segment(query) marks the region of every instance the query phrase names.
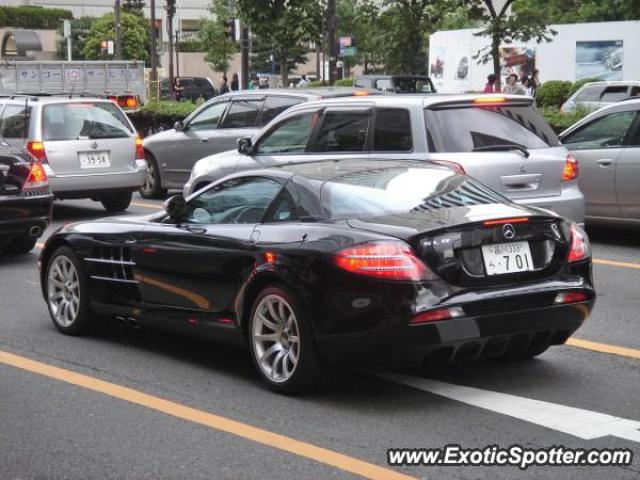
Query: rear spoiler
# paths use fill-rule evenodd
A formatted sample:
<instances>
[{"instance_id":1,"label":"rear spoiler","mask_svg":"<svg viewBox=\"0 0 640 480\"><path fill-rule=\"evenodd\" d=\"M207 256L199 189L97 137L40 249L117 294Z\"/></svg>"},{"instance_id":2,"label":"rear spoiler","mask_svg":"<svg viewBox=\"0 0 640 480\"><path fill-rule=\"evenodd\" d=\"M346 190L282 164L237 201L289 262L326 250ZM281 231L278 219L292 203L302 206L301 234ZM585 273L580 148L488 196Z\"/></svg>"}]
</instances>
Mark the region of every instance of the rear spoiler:
<instances>
[{"instance_id":1,"label":"rear spoiler","mask_svg":"<svg viewBox=\"0 0 640 480\"><path fill-rule=\"evenodd\" d=\"M480 107L513 106L529 106L533 104L535 100L531 97L523 96L512 97L491 95L477 95L479 96L462 99L451 100L439 102L436 104L425 107L430 110L437 110L457 108Z\"/></svg>"}]
</instances>

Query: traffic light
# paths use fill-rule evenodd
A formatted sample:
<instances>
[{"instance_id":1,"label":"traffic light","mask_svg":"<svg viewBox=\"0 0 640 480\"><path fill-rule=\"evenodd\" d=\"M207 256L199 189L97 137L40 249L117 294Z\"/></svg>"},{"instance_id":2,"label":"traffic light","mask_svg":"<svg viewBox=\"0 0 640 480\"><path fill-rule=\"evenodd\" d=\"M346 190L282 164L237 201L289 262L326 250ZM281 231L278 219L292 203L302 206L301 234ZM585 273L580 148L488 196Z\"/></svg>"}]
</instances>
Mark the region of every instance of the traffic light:
<instances>
[{"instance_id":1,"label":"traffic light","mask_svg":"<svg viewBox=\"0 0 640 480\"><path fill-rule=\"evenodd\" d=\"M225 35L232 40L235 40L236 36L235 31L235 19L229 19L224 22L225 30Z\"/></svg>"}]
</instances>

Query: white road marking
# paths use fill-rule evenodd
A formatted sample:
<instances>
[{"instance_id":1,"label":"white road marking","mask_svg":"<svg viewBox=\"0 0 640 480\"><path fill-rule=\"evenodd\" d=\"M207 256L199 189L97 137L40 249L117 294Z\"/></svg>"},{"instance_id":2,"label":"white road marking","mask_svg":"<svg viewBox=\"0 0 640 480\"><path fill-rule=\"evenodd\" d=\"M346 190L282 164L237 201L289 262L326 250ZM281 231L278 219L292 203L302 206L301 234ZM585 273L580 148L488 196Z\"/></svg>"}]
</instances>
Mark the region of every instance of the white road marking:
<instances>
[{"instance_id":1,"label":"white road marking","mask_svg":"<svg viewBox=\"0 0 640 480\"><path fill-rule=\"evenodd\" d=\"M386 379L447 398L497 413L509 416L584 439L589 440L608 436L612 436L640 443L640 422L610 415L548 402L476 388L457 385L424 378L393 374L384 374L379 376Z\"/></svg>"}]
</instances>

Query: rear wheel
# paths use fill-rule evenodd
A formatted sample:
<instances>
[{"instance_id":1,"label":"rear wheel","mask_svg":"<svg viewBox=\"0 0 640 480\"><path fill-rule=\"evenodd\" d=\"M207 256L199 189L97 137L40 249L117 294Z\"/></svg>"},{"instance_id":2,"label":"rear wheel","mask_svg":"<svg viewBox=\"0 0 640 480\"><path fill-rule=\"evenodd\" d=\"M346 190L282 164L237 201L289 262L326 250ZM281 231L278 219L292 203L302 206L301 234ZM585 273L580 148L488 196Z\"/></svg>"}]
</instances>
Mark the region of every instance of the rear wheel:
<instances>
[{"instance_id":1,"label":"rear wheel","mask_svg":"<svg viewBox=\"0 0 640 480\"><path fill-rule=\"evenodd\" d=\"M69 247L64 246L57 249L51 256L47 265L45 275L45 291L49 312L55 327L64 334L77 336L88 333L93 326L93 319L88 304L88 295L87 280L78 258Z\"/></svg>"},{"instance_id":2,"label":"rear wheel","mask_svg":"<svg viewBox=\"0 0 640 480\"><path fill-rule=\"evenodd\" d=\"M317 357L311 335L311 331L303 311L292 294L280 287L269 287L262 290L255 299L251 314L248 333L254 365L264 383L273 391L286 394L301 393L309 388L317 378L318 368Z\"/></svg>"},{"instance_id":3,"label":"rear wheel","mask_svg":"<svg viewBox=\"0 0 640 480\"><path fill-rule=\"evenodd\" d=\"M127 192L125 193L117 194L104 197L100 199L101 203L108 212L116 213L125 211L129 206L131 202L132 198L132 192Z\"/></svg>"},{"instance_id":4,"label":"rear wheel","mask_svg":"<svg viewBox=\"0 0 640 480\"><path fill-rule=\"evenodd\" d=\"M140 187L139 192L142 197L149 199L160 198L166 195L167 190L162 188L157 162L153 156L149 153L145 151L145 160L147 169L143 185Z\"/></svg>"},{"instance_id":5,"label":"rear wheel","mask_svg":"<svg viewBox=\"0 0 640 480\"><path fill-rule=\"evenodd\" d=\"M25 254L31 251L34 247L36 243L37 239L33 237L23 236L25 237L17 237L10 240L6 243L0 244L0 248L4 253L11 254Z\"/></svg>"}]
</instances>

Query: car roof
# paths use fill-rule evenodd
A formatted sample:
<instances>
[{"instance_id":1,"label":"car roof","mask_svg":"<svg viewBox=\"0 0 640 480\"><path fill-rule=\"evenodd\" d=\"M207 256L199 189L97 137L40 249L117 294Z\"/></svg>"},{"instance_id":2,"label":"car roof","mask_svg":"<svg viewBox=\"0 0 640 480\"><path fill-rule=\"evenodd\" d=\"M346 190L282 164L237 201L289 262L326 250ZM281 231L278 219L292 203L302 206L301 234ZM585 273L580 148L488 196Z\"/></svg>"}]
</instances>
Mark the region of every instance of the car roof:
<instances>
[{"instance_id":1,"label":"car roof","mask_svg":"<svg viewBox=\"0 0 640 480\"><path fill-rule=\"evenodd\" d=\"M323 159L317 161L279 165L275 169L286 172L293 175L299 175L308 179L324 182L355 172L364 172L376 170L382 168L400 168L447 169L447 167L419 160L405 159L407 160L400 159L392 160L371 158L367 159L357 158L344 158L331 160Z\"/></svg>"},{"instance_id":2,"label":"car roof","mask_svg":"<svg viewBox=\"0 0 640 480\"><path fill-rule=\"evenodd\" d=\"M590 113L570 126L562 132L560 134L561 138L578 128L594 119L601 117L610 113L622 112L640 110L640 97L630 97L632 98L622 100L605 106Z\"/></svg>"},{"instance_id":3,"label":"car roof","mask_svg":"<svg viewBox=\"0 0 640 480\"><path fill-rule=\"evenodd\" d=\"M394 107L408 106L415 105L428 107L432 106L449 104L463 106L467 105L471 106L476 98L482 98L486 99L495 98L500 100L504 99L505 104L533 104L533 98L525 96L519 95L455 94L433 94L429 95L421 94L382 94L376 95L366 95L348 96L332 102L331 98L317 100L301 105L297 105L286 111L291 112L301 109L308 108L314 105L333 105L337 106L342 105L372 103L376 105Z\"/></svg>"},{"instance_id":4,"label":"car roof","mask_svg":"<svg viewBox=\"0 0 640 480\"><path fill-rule=\"evenodd\" d=\"M583 85L583 88L589 86L625 86L640 85L640 81L632 80L626 80L622 81L601 81L589 82Z\"/></svg>"},{"instance_id":5,"label":"car roof","mask_svg":"<svg viewBox=\"0 0 640 480\"><path fill-rule=\"evenodd\" d=\"M363 91L367 92L371 95L376 95L380 93L376 91L369 91L358 88L348 87L322 87L318 88L298 88L294 89L280 88L258 89L235 91L229 92L213 98L229 98L241 96L254 96L277 95L305 97L309 99L347 97L357 95L363 95Z\"/></svg>"}]
</instances>

